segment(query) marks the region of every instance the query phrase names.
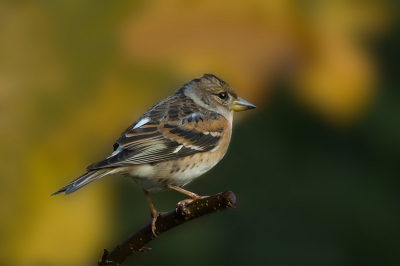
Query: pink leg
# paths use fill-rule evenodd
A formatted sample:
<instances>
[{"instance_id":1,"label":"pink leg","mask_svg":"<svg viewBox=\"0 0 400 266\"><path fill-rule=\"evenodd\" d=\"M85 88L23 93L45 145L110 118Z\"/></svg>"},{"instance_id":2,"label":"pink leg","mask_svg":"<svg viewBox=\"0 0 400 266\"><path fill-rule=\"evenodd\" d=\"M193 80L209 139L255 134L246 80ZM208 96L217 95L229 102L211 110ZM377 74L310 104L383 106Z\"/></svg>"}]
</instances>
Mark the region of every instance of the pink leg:
<instances>
[{"instance_id":1,"label":"pink leg","mask_svg":"<svg viewBox=\"0 0 400 266\"><path fill-rule=\"evenodd\" d=\"M168 185L168 188L172 189L186 195L190 197L192 199L187 199L180 202L179 204L184 205L189 203L193 201L194 200L204 198L204 197L198 195L192 192L186 190L180 187L175 186L171 185Z\"/></svg>"},{"instance_id":2,"label":"pink leg","mask_svg":"<svg viewBox=\"0 0 400 266\"><path fill-rule=\"evenodd\" d=\"M153 205L150 197L148 191L144 190L143 190L145 194L147 199L150 206L152 218L152 224L151 222L152 227L152 231L155 237L157 237L156 230L156 224L155 226L158 216L162 215L164 213L159 212L155 209Z\"/></svg>"}]
</instances>

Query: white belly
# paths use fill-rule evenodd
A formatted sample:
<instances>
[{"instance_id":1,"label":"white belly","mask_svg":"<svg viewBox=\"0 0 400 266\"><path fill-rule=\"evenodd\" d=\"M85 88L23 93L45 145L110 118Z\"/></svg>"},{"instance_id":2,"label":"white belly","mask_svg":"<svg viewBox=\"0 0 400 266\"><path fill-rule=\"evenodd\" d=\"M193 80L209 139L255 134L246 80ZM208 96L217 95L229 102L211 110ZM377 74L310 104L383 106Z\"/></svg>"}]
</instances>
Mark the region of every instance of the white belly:
<instances>
[{"instance_id":1,"label":"white belly","mask_svg":"<svg viewBox=\"0 0 400 266\"><path fill-rule=\"evenodd\" d=\"M133 179L144 189L150 192L156 192L166 190L168 190L167 185L172 185L182 187L201 175L208 171L218 163L223 157L220 153L215 153L207 152L205 153L198 153L192 156L182 158L177 160L162 162L155 164L146 164L124 167L123 174Z\"/></svg>"}]
</instances>

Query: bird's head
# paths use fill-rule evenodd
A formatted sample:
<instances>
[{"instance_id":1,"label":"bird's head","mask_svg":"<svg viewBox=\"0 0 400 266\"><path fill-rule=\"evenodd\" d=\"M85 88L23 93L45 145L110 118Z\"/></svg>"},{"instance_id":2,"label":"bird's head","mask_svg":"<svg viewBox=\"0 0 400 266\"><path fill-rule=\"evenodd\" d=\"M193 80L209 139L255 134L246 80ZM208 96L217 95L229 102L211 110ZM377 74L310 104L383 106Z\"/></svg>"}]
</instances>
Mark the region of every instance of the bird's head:
<instances>
[{"instance_id":1,"label":"bird's head","mask_svg":"<svg viewBox=\"0 0 400 266\"><path fill-rule=\"evenodd\" d=\"M184 89L185 94L189 97L193 99L199 105L204 107L209 110L222 114L226 117L230 117L235 110L235 112L248 110L256 108L256 106L238 97L234 90L225 82L214 75L210 74L204 74L201 78L196 78L185 84Z\"/></svg>"}]
</instances>

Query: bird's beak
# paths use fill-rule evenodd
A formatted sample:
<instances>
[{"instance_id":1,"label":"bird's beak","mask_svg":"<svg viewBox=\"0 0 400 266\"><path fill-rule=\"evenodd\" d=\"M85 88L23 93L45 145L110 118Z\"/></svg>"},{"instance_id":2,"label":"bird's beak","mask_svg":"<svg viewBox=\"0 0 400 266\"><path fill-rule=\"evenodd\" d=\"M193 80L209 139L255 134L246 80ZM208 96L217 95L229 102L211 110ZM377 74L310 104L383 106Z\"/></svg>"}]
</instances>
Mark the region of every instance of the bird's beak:
<instances>
[{"instance_id":1,"label":"bird's beak","mask_svg":"<svg viewBox=\"0 0 400 266\"><path fill-rule=\"evenodd\" d=\"M230 109L237 112L239 111L243 111L252 109L256 108L256 106L240 98L239 99L233 102Z\"/></svg>"}]
</instances>

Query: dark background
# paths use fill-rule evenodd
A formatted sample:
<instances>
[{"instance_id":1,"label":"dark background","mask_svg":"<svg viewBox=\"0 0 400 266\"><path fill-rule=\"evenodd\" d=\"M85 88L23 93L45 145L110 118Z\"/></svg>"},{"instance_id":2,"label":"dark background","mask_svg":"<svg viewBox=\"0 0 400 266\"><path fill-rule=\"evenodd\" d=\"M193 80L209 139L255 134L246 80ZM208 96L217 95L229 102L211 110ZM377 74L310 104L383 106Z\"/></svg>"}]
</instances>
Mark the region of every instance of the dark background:
<instances>
[{"instance_id":1,"label":"dark background","mask_svg":"<svg viewBox=\"0 0 400 266\"><path fill-rule=\"evenodd\" d=\"M261 263L267 265L400 265L400 210L399 177L400 141L399 68L400 29L398 21L398 4L394 1L274 1L233 3L229 1L93 1L82 1L4 1L0 3L0 164L2 171L0 175L0 243L1 265L95 265L105 247L109 250L150 220L150 213L144 194L134 182L120 176L104 178L71 195L52 197L48 196L82 173L85 166L109 155L113 143L124 129L155 103L171 94L187 81L206 73L213 73L230 84L240 96L258 106L256 110L236 114L231 145L225 158L213 169L185 188L201 195L209 195L230 189L237 195L237 209L203 217L172 230L149 244L150 252L134 255L123 265L248 265ZM152 195L156 208L161 211L171 210L184 196L171 191Z\"/></svg>"}]
</instances>

